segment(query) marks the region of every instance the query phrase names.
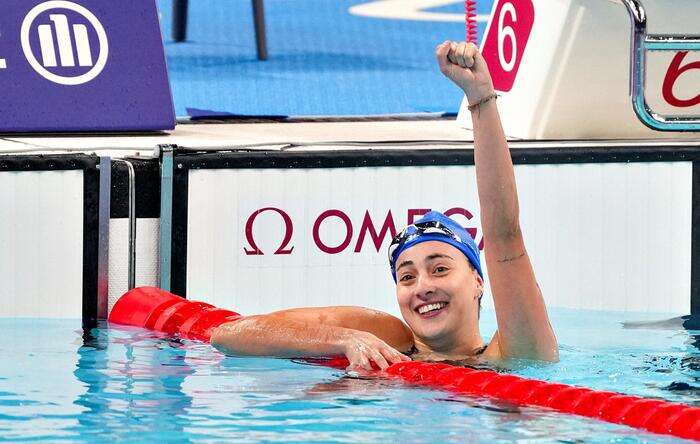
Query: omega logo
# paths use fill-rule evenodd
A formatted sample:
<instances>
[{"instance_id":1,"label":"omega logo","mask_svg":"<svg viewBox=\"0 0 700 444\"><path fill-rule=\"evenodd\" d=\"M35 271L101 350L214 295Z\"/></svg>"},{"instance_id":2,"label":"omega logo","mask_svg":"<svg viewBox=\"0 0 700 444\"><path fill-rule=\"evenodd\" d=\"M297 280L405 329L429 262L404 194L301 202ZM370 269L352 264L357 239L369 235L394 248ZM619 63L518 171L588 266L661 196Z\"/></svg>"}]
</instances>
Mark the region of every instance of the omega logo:
<instances>
[{"instance_id":1,"label":"omega logo","mask_svg":"<svg viewBox=\"0 0 700 444\"><path fill-rule=\"evenodd\" d=\"M365 213L356 238L355 237L355 228L349 215L344 211L337 209L331 209L321 212L315 219L311 230L313 245L321 252L332 255L346 251L355 239L353 253L361 253L369 237L375 250L379 252L382 244L386 238L391 239L397 234L397 227L391 210L389 210L378 228L368 210ZM284 236L278 248L274 251L273 255L290 255L294 250L294 245L290 246L294 232L294 222L288 213L282 209L274 207L264 207L253 212L248 218L245 225L245 235L248 246L243 248L246 255L266 255L256 244L253 228L256 219L261 213L270 212L277 214L282 220L284 224ZM324 224L333 219L339 220L344 227L345 235L341 242L336 245L331 245L321 237L321 229ZM472 212L460 207L453 207L443 213L448 216L461 215L470 221L473 217ZM428 213L430 209L421 208L407 210L407 224L411 224L422 215ZM467 230L472 237L476 239L477 231L476 227L468 227ZM483 237L478 243L480 249L483 249Z\"/></svg>"}]
</instances>

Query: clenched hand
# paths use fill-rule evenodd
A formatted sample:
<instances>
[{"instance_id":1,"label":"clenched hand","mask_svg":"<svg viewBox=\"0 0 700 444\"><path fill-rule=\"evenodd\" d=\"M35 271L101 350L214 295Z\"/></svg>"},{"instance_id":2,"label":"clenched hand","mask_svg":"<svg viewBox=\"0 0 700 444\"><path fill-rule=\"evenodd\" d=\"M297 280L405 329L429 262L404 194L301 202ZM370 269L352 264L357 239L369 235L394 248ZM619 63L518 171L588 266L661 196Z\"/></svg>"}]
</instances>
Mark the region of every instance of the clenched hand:
<instances>
[{"instance_id":1,"label":"clenched hand","mask_svg":"<svg viewBox=\"0 0 700 444\"><path fill-rule=\"evenodd\" d=\"M493 93L494 89L492 80L485 60L474 43L446 41L436 47L436 56L441 72L464 91L470 103L476 103Z\"/></svg>"}]
</instances>

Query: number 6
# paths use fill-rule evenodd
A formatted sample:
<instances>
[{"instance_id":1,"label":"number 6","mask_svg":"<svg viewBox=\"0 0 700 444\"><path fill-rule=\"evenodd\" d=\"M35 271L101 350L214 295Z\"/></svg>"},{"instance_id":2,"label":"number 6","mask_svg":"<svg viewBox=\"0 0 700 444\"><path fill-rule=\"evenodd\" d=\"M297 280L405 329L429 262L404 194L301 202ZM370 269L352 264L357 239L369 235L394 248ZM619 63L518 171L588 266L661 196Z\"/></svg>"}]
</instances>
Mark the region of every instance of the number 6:
<instances>
[{"instance_id":1,"label":"number 6","mask_svg":"<svg viewBox=\"0 0 700 444\"><path fill-rule=\"evenodd\" d=\"M681 64L688 53L687 51L683 51L677 53L670 65L664 80L662 91L664 99L671 105L677 107L691 107L700 104L700 95L690 99L680 99L676 97L673 91L673 87L676 81L684 72L695 69L700 69L700 61L681 66Z\"/></svg>"},{"instance_id":2,"label":"number 6","mask_svg":"<svg viewBox=\"0 0 700 444\"><path fill-rule=\"evenodd\" d=\"M509 2L504 4L500 12L498 27L498 52L499 60L503 69L507 72L511 72L513 70L517 57L517 42L514 29L510 26L504 26L504 21L506 14L510 14L513 22L517 22L517 16L516 11L512 3ZM510 59L506 62L504 55L504 43L506 36L511 40L512 52Z\"/></svg>"}]
</instances>

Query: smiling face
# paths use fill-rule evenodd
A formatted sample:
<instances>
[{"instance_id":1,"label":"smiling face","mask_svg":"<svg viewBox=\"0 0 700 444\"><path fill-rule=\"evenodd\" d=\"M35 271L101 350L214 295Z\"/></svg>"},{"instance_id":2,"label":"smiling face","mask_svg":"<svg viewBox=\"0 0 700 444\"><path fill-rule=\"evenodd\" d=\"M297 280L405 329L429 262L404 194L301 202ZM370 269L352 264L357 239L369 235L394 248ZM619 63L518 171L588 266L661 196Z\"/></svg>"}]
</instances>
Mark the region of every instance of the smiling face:
<instances>
[{"instance_id":1,"label":"smiling face","mask_svg":"<svg viewBox=\"0 0 700 444\"><path fill-rule=\"evenodd\" d=\"M436 241L427 241L418 244L402 252L397 259L397 299L403 317L415 335L417 344L424 344L432 350L448 352L461 351L473 348L476 341L481 342L478 325L478 315L479 297L483 290L483 282L462 252L447 243Z\"/></svg>"}]
</instances>

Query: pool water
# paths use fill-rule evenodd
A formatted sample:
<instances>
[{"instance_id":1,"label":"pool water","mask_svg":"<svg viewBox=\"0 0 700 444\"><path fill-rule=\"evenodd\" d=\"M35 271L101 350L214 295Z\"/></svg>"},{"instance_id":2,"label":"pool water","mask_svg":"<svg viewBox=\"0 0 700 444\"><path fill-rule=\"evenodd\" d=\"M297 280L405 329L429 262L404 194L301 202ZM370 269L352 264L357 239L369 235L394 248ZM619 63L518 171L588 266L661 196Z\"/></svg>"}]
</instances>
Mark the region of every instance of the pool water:
<instances>
[{"instance_id":1,"label":"pool water","mask_svg":"<svg viewBox=\"0 0 700 444\"><path fill-rule=\"evenodd\" d=\"M452 395L443 391L412 387L397 381L348 378L342 371L279 359L225 357L206 344L169 338L139 329L103 325L85 334L77 321L22 319L0 319L0 441L105 442L120 440L143 442L275 442L578 442L683 442L677 439L641 432L627 427L530 408L521 408L491 400ZM676 329L624 329L619 321L659 319L664 315L637 315L566 310L549 311L561 345L561 360L558 364L511 363L513 373L528 377L700 405L700 333ZM482 332L488 338L496 327L493 312L483 313Z\"/></svg>"}]
</instances>

